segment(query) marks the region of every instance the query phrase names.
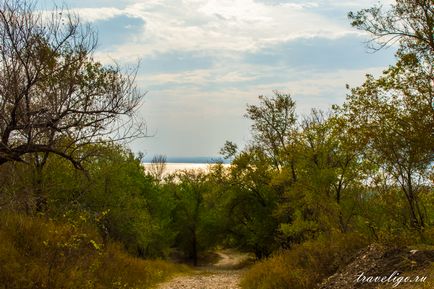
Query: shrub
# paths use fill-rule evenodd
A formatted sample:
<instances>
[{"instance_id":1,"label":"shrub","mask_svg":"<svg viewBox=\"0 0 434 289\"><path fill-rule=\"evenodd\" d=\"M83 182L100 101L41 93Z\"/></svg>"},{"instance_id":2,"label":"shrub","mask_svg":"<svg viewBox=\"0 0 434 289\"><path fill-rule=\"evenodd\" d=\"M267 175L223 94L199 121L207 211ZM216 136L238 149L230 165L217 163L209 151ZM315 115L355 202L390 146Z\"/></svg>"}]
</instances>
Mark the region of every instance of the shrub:
<instances>
[{"instance_id":1,"label":"shrub","mask_svg":"<svg viewBox=\"0 0 434 289\"><path fill-rule=\"evenodd\" d=\"M100 284L94 288L149 288L153 285L166 279L169 275L188 271L186 266L175 265L166 261L158 260L147 260L133 257L122 250L122 245L118 243L108 245L100 261L100 265L96 273L96 279Z\"/></svg>"},{"instance_id":2,"label":"shrub","mask_svg":"<svg viewBox=\"0 0 434 289\"><path fill-rule=\"evenodd\" d=\"M79 223L71 223L57 222L41 217L33 217L12 213L1 212L0 217L0 288L10 289L41 288L93 288L97 289L110 288L147 288L174 273L183 271L187 269L178 265L173 265L163 261L144 260L133 257L124 252L121 245L110 243L104 244L96 229Z\"/></svg>"},{"instance_id":3,"label":"shrub","mask_svg":"<svg viewBox=\"0 0 434 289\"><path fill-rule=\"evenodd\" d=\"M358 250L366 245L367 241L359 235L353 234L339 234L337 233L330 236L322 236L316 240L308 241L302 244L294 246L291 250L283 250L275 254L271 257L254 265L243 277L241 284L242 288L251 289L303 289L312 288L324 278L336 272L339 267L348 263L354 253Z\"/></svg>"}]
</instances>

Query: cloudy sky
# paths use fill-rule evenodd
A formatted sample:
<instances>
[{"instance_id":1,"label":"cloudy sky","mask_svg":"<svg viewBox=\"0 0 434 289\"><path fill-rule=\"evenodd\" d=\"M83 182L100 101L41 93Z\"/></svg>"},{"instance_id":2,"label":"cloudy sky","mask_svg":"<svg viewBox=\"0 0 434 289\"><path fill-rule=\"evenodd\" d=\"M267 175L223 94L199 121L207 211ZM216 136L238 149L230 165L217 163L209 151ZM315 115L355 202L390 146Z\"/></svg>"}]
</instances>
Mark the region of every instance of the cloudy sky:
<instances>
[{"instance_id":1,"label":"cloudy sky","mask_svg":"<svg viewBox=\"0 0 434 289\"><path fill-rule=\"evenodd\" d=\"M95 54L96 58L106 63L115 61L125 67L141 61L137 84L147 93L139 113L146 121L149 133L155 136L131 143L133 151L142 151L148 155L163 154L170 157L181 156L216 156L226 139L244 145L249 139L249 123L243 116L247 104L257 103L257 95L272 95L273 90L290 93L296 101L299 115L308 113L312 107L326 109L332 104L344 102L346 92L345 85L355 86L361 84L366 73L379 74L384 67L393 63L393 49L370 54L364 45L365 35L351 27L346 16L349 11L355 11L369 7L378 1L368 0L220 0L92 0L64 0L66 5L80 15L82 21L89 22L99 31L99 45ZM386 5L391 0L382 0ZM48 7L51 0L43 4Z\"/></svg>"}]
</instances>

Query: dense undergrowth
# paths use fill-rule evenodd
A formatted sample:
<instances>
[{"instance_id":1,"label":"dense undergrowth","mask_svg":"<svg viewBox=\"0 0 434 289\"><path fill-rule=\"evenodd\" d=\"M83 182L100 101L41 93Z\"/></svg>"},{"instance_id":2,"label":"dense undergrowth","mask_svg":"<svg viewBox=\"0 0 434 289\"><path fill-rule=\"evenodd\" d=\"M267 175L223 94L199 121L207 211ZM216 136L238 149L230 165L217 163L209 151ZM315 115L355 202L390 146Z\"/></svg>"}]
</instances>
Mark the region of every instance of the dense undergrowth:
<instances>
[{"instance_id":1,"label":"dense undergrowth","mask_svg":"<svg viewBox=\"0 0 434 289\"><path fill-rule=\"evenodd\" d=\"M69 223L50 220L42 216L33 217L20 214L2 212L0 216L0 288L10 289L19 288L110 288L148 288L158 282L162 281L170 275L188 270L186 267L159 260L147 260L136 258L126 253L120 244L109 242L104 242L96 230L82 222Z\"/></svg>"},{"instance_id":2,"label":"dense undergrowth","mask_svg":"<svg viewBox=\"0 0 434 289\"><path fill-rule=\"evenodd\" d=\"M241 284L243 289L280 289L284 288L299 289L303 289L314 288L324 278L334 273L339 267L348 262L355 252L366 246L368 240L357 234L334 234L334 235L321 237L316 240L312 240L296 246L289 250L284 250L277 252L271 257L254 265L244 276Z\"/></svg>"}]
</instances>

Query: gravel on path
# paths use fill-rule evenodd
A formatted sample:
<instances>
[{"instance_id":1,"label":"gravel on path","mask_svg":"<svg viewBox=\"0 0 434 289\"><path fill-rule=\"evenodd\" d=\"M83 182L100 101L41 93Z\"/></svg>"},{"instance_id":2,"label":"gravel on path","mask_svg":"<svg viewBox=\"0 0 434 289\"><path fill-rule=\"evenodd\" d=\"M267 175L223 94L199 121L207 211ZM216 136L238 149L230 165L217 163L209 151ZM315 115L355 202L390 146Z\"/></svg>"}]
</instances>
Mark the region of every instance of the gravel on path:
<instances>
[{"instance_id":1,"label":"gravel on path","mask_svg":"<svg viewBox=\"0 0 434 289\"><path fill-rule=\"evenodd\" d=\"M157 289L241 289L239 283L241 276L243 270L223 270L219 271L198 271L191 275L183 276L179 276L167 282L160 285Z\"/></svg>"},{"instance_id":2,"label":"gravel on path","mask_svg":"<svg viewBox=\"0 0 434 289\"><path fill-rule=\"evenodd\" d=\"M242 275L246 269L240 269L246 261L251 260L253 256L230 250L222 250L215 253L219 256L219 260L213 264L209 264L205 266L199 267L191 274L187 275L178 276L170 280L159 285L156 289L242 289L239 285Z\"/></svg>"}]
</instances>

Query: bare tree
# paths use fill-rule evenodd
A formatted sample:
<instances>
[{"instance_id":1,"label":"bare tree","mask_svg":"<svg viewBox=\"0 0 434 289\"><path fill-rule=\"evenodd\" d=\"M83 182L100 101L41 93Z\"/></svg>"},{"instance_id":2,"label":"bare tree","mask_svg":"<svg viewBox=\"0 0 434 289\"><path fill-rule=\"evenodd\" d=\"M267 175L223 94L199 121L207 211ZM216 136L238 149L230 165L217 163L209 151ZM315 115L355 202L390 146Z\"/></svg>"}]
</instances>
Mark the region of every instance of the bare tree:
<instances>
[{"instance_id":1,"label":"bare tree","mask_svg":"<svg viewBox=\"0 0 434 289\"><path fill-rule=\"evenodd\" d=\"M152 158L151 162L151 166L150 164L149 170L151 174L156 180L161 181L162 179L163 174L166 168L167 159L166 156L162 155L156 155Z\"/></svg>"},{"instance_id":2,"label":"bare tree","mask_svg":"<svg viewBox=\"0 0 434 289\"><path fill-rule=\"evenodd\" d=\"M377 5L367 9L364 9L355 13L351 12L348 15L354 27L367 32L371 35L370 47L376 50L386 47L398 41L400 42L402 48L408 48L418 51L427 51L434 52L434 37L433 33L434 19L434 8L432 0L396 0L396 4L391 6L391 9L384 11L381 5Z\"/></svg>"},{"instance_id":3,"label":"bare tree","mask_svg":"<svg viewBox=\"0 0 434 289\"><path fill-rule=\"evenodd\" d=\"M352 25L360 30L368 32L370 36L367 46L374 51L399 43L399 48L396 55L398 58L402 59L414 56L418 59L419 65L424 69L424 73L431 77L431 85L434 85L433 71L434 55L434 9L433 0L396 0L394 5L391 5L389 10L384 10L382 6L378 4L370 8L361 10L355 13L351 12L347 15L352 21Z\"/></svg>"},{"instance_id":4,"label":"bare tree","mask_svg":"<svg viewBox=\"0 0 434 289\"><path fill-rule=\"evenodd\" d=\"M88 26L81 24L78 17L62 9L57 9L49 13L37 12L33 0L4 0L0 5L0 165L10 161L25 162L28 154L37 155L37 162L43 162L47 155L53 153L65 158L72 162L75 167L81 168L81 160L85 157L78 149L84 145L107 140L116 140L134 137L143 133L141 122L136 122L135 111L142 97L134 83L137 69L128 74L122 73L118 65L105 66L93 59L92 54L96 46L97 40L95 32Z\"/></svg>"}]
</instances>

